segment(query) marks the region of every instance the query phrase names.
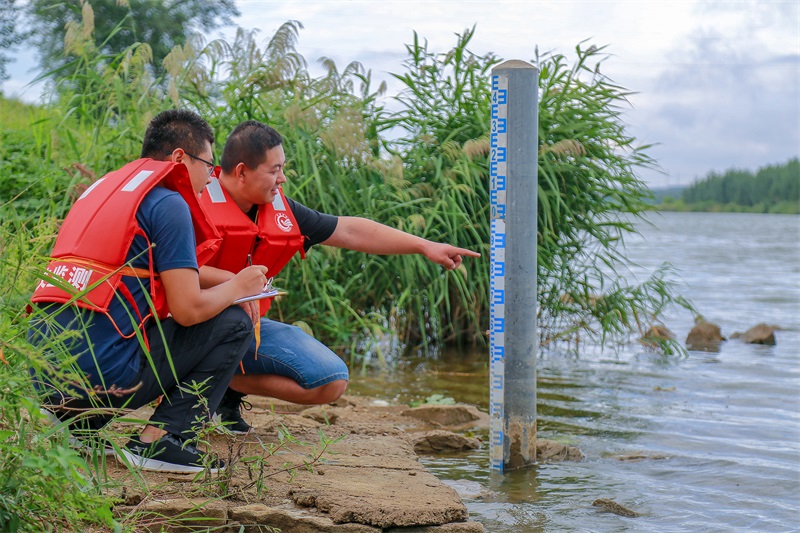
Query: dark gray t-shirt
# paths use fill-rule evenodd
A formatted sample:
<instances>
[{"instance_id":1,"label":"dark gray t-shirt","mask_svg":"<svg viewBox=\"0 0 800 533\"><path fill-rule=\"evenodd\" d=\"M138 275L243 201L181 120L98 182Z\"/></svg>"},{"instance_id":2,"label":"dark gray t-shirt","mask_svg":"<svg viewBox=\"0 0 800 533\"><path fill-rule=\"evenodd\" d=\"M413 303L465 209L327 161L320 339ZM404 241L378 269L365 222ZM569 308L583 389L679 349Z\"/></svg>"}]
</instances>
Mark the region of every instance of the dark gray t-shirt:
<instances>
[{"instance_id":1,"label":"dark gray t-shirt","mask_svg":"<svg viewBox=\"0 0 800 533\"><path fill-rule=\"evenodd\" d=\"M287 197L288 204L295 217L301 233L307 239L303 248L307 251L312 246L325 241L332 235L336 228L338 221L338 217L316 211L301 204Z\"/></svg>"}]
</instances>

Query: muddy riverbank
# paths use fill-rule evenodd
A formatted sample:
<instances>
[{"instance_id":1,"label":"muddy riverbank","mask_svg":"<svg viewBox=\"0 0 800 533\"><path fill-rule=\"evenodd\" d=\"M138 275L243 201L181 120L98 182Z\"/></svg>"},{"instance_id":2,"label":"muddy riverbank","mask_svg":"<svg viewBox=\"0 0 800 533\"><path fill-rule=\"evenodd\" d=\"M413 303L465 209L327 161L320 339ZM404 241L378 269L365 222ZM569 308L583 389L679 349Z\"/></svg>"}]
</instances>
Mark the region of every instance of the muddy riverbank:
<instances>
[{"instance_id":1,"label":"muddy riverbank","mask_svg":"<svg viewBox=\"0 0 800 533\"><path fill-rule=\"evenodd\" d=\"M471 432L486 430L489 415L470 405L432 405L413 408L364 397L346 396L332 405L309 407L255 397L252 409L243 414L255 430L246 436L211 434L208 445L230 465L226 474L214 477L156 473L133 473L110 457L106 469L120 485L115 515L129 523L137 523L137 530L195 531L210 528L215 531L274 531L273 527L285 532L363 532L396 531L466 533L485 531L482 525L469 519L468 513L457 492L425 469L417 455L473 449L482 445ZM580 451L542 442L541 451L559 458L580 459ZM146 409L132 414L145 418Z\"/></svg>"}]
</instances>

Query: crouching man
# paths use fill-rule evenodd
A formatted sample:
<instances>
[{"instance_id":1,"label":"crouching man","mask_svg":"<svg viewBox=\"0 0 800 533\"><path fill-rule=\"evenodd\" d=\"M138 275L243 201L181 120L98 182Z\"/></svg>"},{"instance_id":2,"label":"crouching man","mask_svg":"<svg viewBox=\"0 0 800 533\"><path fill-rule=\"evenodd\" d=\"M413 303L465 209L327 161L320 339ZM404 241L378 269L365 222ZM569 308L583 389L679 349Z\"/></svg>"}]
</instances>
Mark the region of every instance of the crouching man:
<instances>
[{"instance_id":1,"label":"crouching man","mask_svg":"<svg viewBox=\"0 0 800 533\"><path fill-rule=\"evenodd\" d=\"M219 237L200 206L197 195L211 178L213 131L200 116L185 110L170 110L157 115L147 129L140 158L97 181L76 201L60 229L48 269L50 275L39 283L31 299L36 308L28 335L32 343L52 353L61 345L68 353L53 356L53 365L66 365L78 379L74 386L55 388L49 371L35 372L38 384L49 391L49 404L61 406L56 411L61 419L72 419L71 427L100 428L109 417L73 417L82 408L99 406L137 408L163 396L145 428L121 449L122 458L144 469L177 472L218 471L225 465L215 457L206 458L192 443L199 422L216 409L240 361L254 339L252 320L240 306L232 305L234 300L260 291L266 283L265 266L247 266L214 288L201 289L198 268L219 245Z\"/></svg>"}]
</instances>

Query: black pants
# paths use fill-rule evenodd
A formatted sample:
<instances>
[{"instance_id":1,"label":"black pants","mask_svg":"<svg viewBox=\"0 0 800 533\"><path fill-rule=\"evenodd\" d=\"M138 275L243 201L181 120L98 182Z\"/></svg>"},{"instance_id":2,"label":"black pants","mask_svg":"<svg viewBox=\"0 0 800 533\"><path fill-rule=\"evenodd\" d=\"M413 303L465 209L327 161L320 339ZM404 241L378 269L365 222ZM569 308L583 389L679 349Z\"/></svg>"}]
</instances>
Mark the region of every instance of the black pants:
<instances>
[{"instance_id":1,"label":"black pants","mask_svg":"<svg viewBox=\"0 0 800 533\"><path fill-rule=\"evenodd\" d=\"M146 327L150 346L150 356L141 351L142 364L132 386L140 385L134 393L121 397L109 396L98 401L71 399L63 403L67 409L58 413L60 418L69 418L74 409L103 406L136 409L164 396L150 419L150 423L170 433L188 438L195 437L197 429L217 408L230 382L235 370L254 338L254 329L250 319L241 307L232 306L210 320L188 327L182 326L170 318L161 321L161 332L155 322ZM98 415L93 417L83 417L76 425L81 429L100 429L112 416ZM202 405L200 396L186 390L194 384L202 384L200 394L208 408Z\"/></svg>"}]
</instances>

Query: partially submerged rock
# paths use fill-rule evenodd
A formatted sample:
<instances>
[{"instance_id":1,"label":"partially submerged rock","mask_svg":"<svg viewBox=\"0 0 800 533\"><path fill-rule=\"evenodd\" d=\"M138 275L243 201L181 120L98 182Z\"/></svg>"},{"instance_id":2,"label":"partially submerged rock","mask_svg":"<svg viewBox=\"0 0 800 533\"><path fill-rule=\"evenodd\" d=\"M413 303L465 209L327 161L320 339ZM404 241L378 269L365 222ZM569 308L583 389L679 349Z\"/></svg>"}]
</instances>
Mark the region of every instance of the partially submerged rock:
<instances>
[{"instance_id":1,"label":"partially submerged rock","mask_svg":"<svg viewBox=\"0 0 800 533\"><path fill-rule=\"evenodd\" d=\"M714 352L719 352L720 342L728 340L721 334L721 330L718 325L710 323L700 319L696 325L692 329L689 333L686 340L686 346L691 350Z\"/></svg>"},{"instance_id":2,"label":"partially submerged rock","mask_svg":"<svg viewBox=\"0 0 800 533\"><path fill-rule=\"evenodd\" d=\"M431 474L425 471L384 469L369 476L361 467L326 467L326 475L313 477L303 481L302 485L289 490L290 497L298 506L313 507L327 514L335 524L358 523L382 528L445 524L451 522L467 521L468 513L455 490L443 484Z\"/></svg>"},{"instance_id":3,"label":"partially submerged rock","mask_svg":"<svg viewBox=\"0 0 800 533\"><path fill-rule=\"evenodd\" d=\"M335 524L356 523L382 528L443 525L452 522L465 522L468 518L468 514L456 491L444 484L422 467L409 443L396 437L371 436L350 434L343 440L330 447L331 454L326 464L315 474L304 472L297 475L295 485L289 489L289 498L300 507L313 508L326 514Z\"/></svg>"},{"instance_id":4,"label":"partially submerged rock","mask_svg":"<svg viewBox=\"0 0 800 533\"><path fill-rule=\"evenodd\" d=\"M644 333L640 339L640 343L649 348L654 349L660 348L664 349L664 345L670 341L674 340L675 336L674 333L664 326L659 324L657 324L652 326Z\"/></svg>"},{"instance_id":5,"label":"partially submerged rock","mask_svg":"<svg viewBox=\"0 0 800 533\"><path fill-rule=\"evenodd\" d=\"M660 460L669 459L669 456L660 454L647 454L643 453L639 454L635 453L629 454L622 454L613 456L614 459L625 462L638 462L646 460Z\"/></svg>"},{"instance_id":6,"label":"partially submerged rock","mask_svg":"<svg viewBox=\"0 0 800 533\"><path fill-rule=\"evenodd\" d=\"M460 478L458 479L445 479L443 482L454 489L459 495L463 500L463 498L475 500L475 499L496 498L501 496L497 493L492 491L479 482L467 479Z\"/></svg>"},{"instance_id":7,"label":"partially submerged rock","mask_svg":"<svg viewBox=\"0 0 800 533\"><path fill-rule=\"evenodd\" d=\"M732 338L737 338L743 342L750 344L776 345L775 328L764 323L761 323L749 329L743 334L737 332L732 335Z\"/></svg>"},{"instance_id":8,"label":"partially submerged rock","mask_svg":"<svg viewBox=\"0 0 800 533\"><path fill-rule=\"evenodd\" d=\"M436 430L415 434L411 437L415 452L420 453L430 453L453 452L463 451L471 449L476 449L480 447L480 442L477 438L468 437L452 432L444 430Z\"/></svg>"},{"instance_id":9,"label":"partially submerged rock","mask_svg":"<svg viewBox=\"0 0 800 533\"><path fill-rule=\"evenodd\" d=\"M484 533L485 529L482 525L476 522L460 522L458 523L451 523L435 526L400 528L388 528L383 530L384 533Z\"/></svg>"},{"instance_id":10,"label":"partially submerged rock","mask_svg":"<svg viewBox=\"0 0 800 533\"><path fill-rule=\"evenodd\" d=\"M551 440L537 439L536 443L537 453L537 462L581 461L586 457L579 448L556 442Z\"/></svg>"},{"instance_id":11,"label":"partially submerged rock","mask_svg":"<svg viewBox=\"0 0 800 533\"><path fill-rule=\"evenodd\" d=\"M624 517L638 517L640 514L610 499L605 498L596 499L592 504L594 507L600 507L605 510Z\"/></svg>"},{"instance_id":12,"label":"partially submerged rock","mask_svg":"<svg viewBox=\"0 0 800 533\"><path fill-rule=\"evenodd\" d=\"M402 411L402 415L423 421L434 426L455 428L476 427L488 427L489 415L480 411L474 406L462 404L454 405L424 405Z\"/></svg>"},{"instance_id":13,"label":"partially submerged rock","mask_svg":"<svg viewBox=\"0 0 800 533\"><path fill-rule=\"evenodd\" d=\"M648 340L652 341L657 340L671 340L675 338L674 333L666 327L659 324L657 324L650 327L647 332L643 336L643 340Z\"/></svg>"}]
</instances>

